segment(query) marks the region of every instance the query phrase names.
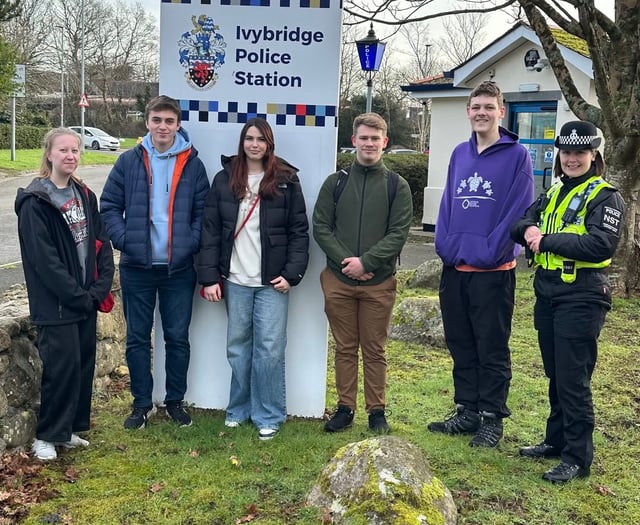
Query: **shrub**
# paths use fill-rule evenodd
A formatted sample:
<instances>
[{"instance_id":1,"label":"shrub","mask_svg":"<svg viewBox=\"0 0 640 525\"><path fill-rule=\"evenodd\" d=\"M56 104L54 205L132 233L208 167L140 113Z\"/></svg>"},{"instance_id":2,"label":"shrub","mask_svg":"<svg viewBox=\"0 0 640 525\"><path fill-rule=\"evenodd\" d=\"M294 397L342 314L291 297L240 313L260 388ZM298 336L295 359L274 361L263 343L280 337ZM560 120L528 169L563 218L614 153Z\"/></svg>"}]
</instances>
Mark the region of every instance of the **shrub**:
<instances>
[{"instance_id":1,"label":"shrub","mask_svg":"<svg viewBox=\"0 0 640 525\"><path fill-rule=\"evenodd\" d=\"M424 188L427 184L428 170L428 155L422 154L407 154L405 155L385 155L383 158L385 164L389 169L398 173L409 183L412 195L414 220L421 221L422 217L424 193ZM340 169L351 164L355 158L355 155L350 153L338 153L337 158L337 165L336 169Z\"/></svg>"},{"instance_id":2,"label":"shrub","mask_svg":"<svg viewBox=\"0 0 640 525\"><path fill-rule=\"evenodd\" d=\"M42 147L44 135L51 129L47 127L40 127L24 125L20 126L16 126L15 135L15 145L16 149L38 149ZM0 149L11 149L11 125L5 124L0 124Z\"/></svg>"}]
</instances>

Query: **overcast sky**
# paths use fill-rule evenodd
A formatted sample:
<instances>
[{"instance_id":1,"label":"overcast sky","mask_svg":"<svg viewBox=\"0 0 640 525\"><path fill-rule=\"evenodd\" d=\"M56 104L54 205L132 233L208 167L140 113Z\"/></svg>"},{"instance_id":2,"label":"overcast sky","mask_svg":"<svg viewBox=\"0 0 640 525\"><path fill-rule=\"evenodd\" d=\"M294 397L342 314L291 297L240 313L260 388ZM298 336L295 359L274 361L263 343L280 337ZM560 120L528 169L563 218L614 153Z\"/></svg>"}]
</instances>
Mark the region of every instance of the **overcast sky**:
<instances>
[{"instance_id":1,"label":"overcast sky","mask_svg":"<svg viewBox=\"0 0 640 525\"><path fill-rule=\"evenodd\" d=\"M504 24L505 16L497 13L496 16L492 16L492 23L490 24L489 31L492 37L496 37L508 30L508 25ZM132 4L136 1L140 3L144 8L154 16L158 24L160 20L160 12L161 0L131 0ZM609 0L596 0L596 6L612 18L614 15L613 1Z\"/></svg>"},{"instance_id":2,"label":"overcast sky","mask_svg":"<svg viewBox=\"0 0 640 525\"><path fill-rule=\"evenodd\" d=\"M160 18L160 10L161 0L137 0L145 9L147 11L151 13L155 18L157 23L159 24ZM134 1L131 2L134 3Z\"/></svg>"}]
</instances>

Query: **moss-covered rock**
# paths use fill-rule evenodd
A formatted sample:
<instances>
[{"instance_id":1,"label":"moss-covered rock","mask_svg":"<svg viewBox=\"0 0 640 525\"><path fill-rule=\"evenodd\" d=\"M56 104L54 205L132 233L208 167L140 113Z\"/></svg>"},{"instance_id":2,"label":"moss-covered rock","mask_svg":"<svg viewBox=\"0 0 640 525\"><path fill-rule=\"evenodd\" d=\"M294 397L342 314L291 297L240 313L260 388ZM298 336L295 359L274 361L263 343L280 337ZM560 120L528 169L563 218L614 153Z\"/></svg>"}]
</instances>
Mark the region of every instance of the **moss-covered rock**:
<instances>
[{"instance_id":1,"label":"moss-covered rock","mask_svg":"<svg viewBox=\"0 0 640 525\"><path fill-rule=\"evenodd\" d=\"M450 492L432 473L421 449L397 437L383 436L349 444L340 449L320 475L308 498L309 505L330 509L336 524L351 525L454 525L457 521L457 510Z\"/></svg>"},{"instance_id":2,"label":"moss-covered rock","mask_svg":"<svg viewBox=\"0 0 640 525\"><path fill-rule=\"evenodd\" d=\"M389 335L390 339L447 349L439 301L437 297L408 297L399 302L394 308Z\"/></svg>"},{"instance_id":3,"label":"moss-covered rock","mask_svg":"<svg viewBox=\"0 0 640 525\"><path fill-rule=\"evenodd\" d=\"M409 288L421 288L437 292L439 288L443 265L440 259L429 259L416 268L410 279L407 281L406 286Z\"/></svg>"}]
</instances>

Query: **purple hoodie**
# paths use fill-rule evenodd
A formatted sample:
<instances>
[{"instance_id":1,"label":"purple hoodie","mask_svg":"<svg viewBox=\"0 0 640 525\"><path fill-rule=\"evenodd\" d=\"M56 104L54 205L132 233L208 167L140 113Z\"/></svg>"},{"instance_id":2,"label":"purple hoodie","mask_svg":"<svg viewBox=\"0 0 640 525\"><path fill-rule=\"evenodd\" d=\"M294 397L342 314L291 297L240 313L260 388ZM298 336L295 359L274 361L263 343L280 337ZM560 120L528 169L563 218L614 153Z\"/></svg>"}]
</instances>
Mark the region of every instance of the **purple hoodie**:
<instances>
[{"instance_id":1,"label":"purple hoodie","mask_svg":"<svg viewBox=\"0 0 640 525\"><path fill-rule=\"evenodd\" d=\"M534 188L532 162L527 148L518 143L518 136L500 126L500 139L478 155L476 137L474 132L469 140L456 146L450 160L446 184L441 200L435 234L435 249L446 266L468 265L483 269L493 269L513 260L521 248L510 239L510 228L524 213L534 200Z\"/></svg>"}]
</instances>

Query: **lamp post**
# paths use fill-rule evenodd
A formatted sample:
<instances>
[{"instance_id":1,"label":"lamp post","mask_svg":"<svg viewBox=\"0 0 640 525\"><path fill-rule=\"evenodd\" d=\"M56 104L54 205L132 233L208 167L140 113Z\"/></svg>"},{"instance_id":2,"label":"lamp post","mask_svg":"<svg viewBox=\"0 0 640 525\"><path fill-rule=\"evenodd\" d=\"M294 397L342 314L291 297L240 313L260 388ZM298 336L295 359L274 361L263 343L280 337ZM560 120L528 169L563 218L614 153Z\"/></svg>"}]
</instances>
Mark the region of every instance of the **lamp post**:
<instances>
[{"instance_id":1,"label":"lamp post","mask_svg":"<svg viewBox=\"0 0 640 525\"><path fill-rule=\"evenodd\" d=\"M81 3L81 64L81 92L82 100L86 99L85 90L85 23L84 0L82 0ZM81 105L80 109L81 131L82 138L81 145L81 150L84 151L85 125L85 106Z\"/></svg>"},{"instance_id":2,"label":"lamp post","mask_svg":"<svg viewBox=\"0 0 640 525\"><path fill-rule=\"evenodd\" d=\"M369 32L366 37L356 42L361 68L366 73L367 85L366 112L371 112L372 106L373 82L373 77L380 67L386 44L377 38L373 29L373 24L371 23Z\"/></svg>"},{"instance_id":3,"label":"lamp post","mask_svg":"<svg viewBox=\"0 0 640 525\"><path fill-rule=\"evenodd\" d=\"M61 96L60 119L60 127L64 127L64 95L65 91L64 86L64 26L56 26L61 32L61 59L60 63L61 79Z\"/></svg>"}]
</instances>

